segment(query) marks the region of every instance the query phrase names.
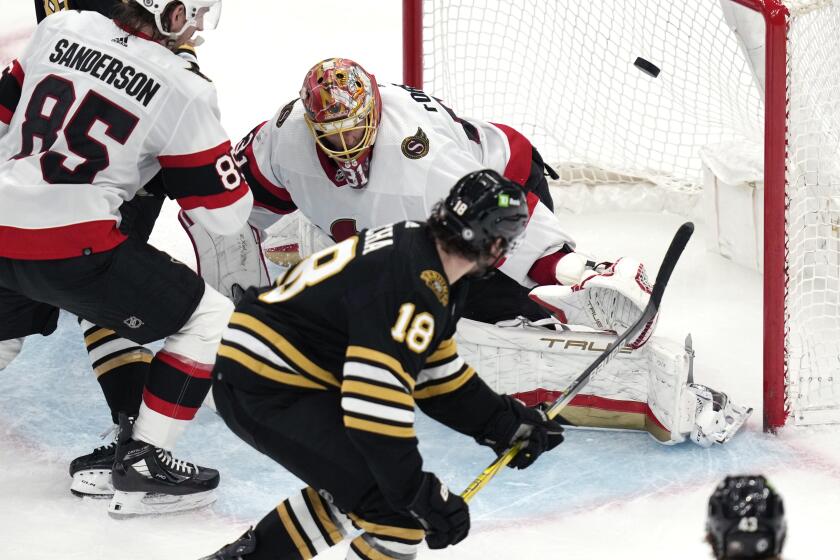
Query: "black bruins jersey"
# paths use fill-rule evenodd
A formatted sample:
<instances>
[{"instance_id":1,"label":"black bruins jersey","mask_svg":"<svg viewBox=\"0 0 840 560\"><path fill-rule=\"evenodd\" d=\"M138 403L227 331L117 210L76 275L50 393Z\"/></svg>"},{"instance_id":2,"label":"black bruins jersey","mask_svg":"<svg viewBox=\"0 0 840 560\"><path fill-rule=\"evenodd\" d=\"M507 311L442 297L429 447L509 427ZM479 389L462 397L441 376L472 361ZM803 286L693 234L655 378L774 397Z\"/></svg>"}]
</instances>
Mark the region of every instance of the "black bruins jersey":
<instances>
[{"instance_id":1,"label":"black bruins jersey","mask_svg":"<svg viewBox=\"0 0 840 560\"><path fill-rule=\"evenodd\" d=\"M221 342L214 378L248 391L333 391L339 394L345 428L365 457L384 495L395 508L405 507L412 497L405 494L418 487L422 465L414 429L415 407L461 433L478 438L492 417L503 407L501 400L458 355L453 335L466 289L464 280L450 287L426 224L409 221L368 230L307 258L281 277L274 288L249 290L238 305Z\"/></svg>"},{"instance_id":2,"label":"black bruins jersey","mask_svg":"<svg viewBox=\"0 0 840 560\"><path fill-rule=\"evenodd\" d=\"M83 10L96 11L107 17L111 17L114 7L122 2L120 0L35 0L35 8L37 21L39 22L49 15L59 11L72 9L77 10Z\"/></svg>"}]
</instances>

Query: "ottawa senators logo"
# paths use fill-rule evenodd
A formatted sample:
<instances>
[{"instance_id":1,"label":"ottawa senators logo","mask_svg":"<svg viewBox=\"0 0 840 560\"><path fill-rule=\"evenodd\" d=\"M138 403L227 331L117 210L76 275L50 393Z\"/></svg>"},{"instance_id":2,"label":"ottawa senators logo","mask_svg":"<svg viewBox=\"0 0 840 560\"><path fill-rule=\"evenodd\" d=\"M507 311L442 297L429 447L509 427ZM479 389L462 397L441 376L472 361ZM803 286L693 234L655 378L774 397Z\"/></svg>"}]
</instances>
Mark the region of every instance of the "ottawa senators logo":
<instances>
[{"instance_id":1,"label":"ottawa senators logo","mask_svg":"<svg viewBox=\"0 0 840 560\"><path fill-rule=\"evenodd\" d=\"M291 113L295 102L299 100L297 98L286 104L280 111L276 123L276 127L280 128Z\"/></svg>"},{"instance_id":2,"label":"ottawa senators logo","mask_svg":"<svg viewBox=\"0 0 840 560\"><path fill-rule=\"evenodd\" d=\"M408 158L414 160L422 158L428 154L430 145L427 135L426 135L419 126L414 136L407 137L402 141L401 148L402 153Z\"/></svg>"},{"instance_id":3,"label":"ottawa senators logo","mask_svg":"<svg viewBox=\"0 0 840 560\"><path fill-rule=\"evenodd\" d=\"M433 292L441 304L445 307L449 304L449 290L448 283L439 272L432 270L424 270L420 275L420 277L428 288Z\"/></svg>"}]
</instances>

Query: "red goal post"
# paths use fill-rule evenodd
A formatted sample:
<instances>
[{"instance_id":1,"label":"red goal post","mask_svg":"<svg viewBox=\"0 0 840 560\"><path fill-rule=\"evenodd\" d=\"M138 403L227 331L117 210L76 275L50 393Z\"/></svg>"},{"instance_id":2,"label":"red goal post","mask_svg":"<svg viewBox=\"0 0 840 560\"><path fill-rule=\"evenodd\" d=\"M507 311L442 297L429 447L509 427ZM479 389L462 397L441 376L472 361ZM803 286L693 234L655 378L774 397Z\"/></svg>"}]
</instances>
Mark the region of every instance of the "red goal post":
<instances>
[{"instance_id":1,"label":"red goal post","mask_svg":"<svg viewBox=\"0 0 840 560\"><path fill-rule=\"evenodd\" d=\"M836 257L822 255L811 245L840 247L833 238L791 242L792 232L811 228L807 218L791 215L801 211L795 196L811 197L803 203L807 208L831 206L831 202L815 201L813 195L832 197L831 187L840 190L833 166L824 172L826 184L807 185L812 167L838 154L836 146L810 146L803 144L816 133L824 143L840 133L836 128L800 134L792 129L791 104L794 97L811 83L795 83L796 75L791 65L801 64L804 57L823 56L820 52L807 53L805 49L819 49L820 41L807 41L796 36L797 30L815 28L817 17L829 20L828 31L817 31L829 49L838 43L830 34L840 8L829 0L722 0L736 3L764 17L764 71L761 100L752 101L763 110L764 208L763 404L765 430L772 431L784 425L790 413L800 423L840 422L840 377L830 364L835 360L840 370L840 339L837 346L809 342L815 336L811 316L818 313L830 327L816 336L840 338L840 306L823 304L816 312L810 307L814 293L796 294L800 285L813 286L815 273L808 263L824 258L834 266ZM525 10L543 11L543 0L511 0L499 5L499 21L491 28L472 21L462 28L447 20L441 41L428 39L441 24L441 12L445 18L466 17L477 19L493 17L495 2L480 2L473 11L465 7L471 0L403 0L403 54L405 83L448 99L460 113L487 118L451 96L458 86L452 77L464 71L463 56L469 56L472 32L476 43L488 43L487 35L504 28L515 15L508 5ZM810 97L824 97L819 108L808 113L822 115L832 128L840 124L840 80L836 73L813 80L820 91ZM565 38L561 36L568 18L584 18L570 10L579 8L582 3L558 1L552 5L560 14L554 28L546 34L546 56L565 52L550 45ZM671 12L673 5L662 4L656 0L626 0L621 3L640 10L660 9L667 13L667 20L680 18ZM693 29L708 25L709 35L731 32L724 24L711 25L706 15L679 24ZM840 226L840 214L832 208L819 219ZM536 14L530 22L523 17L526 27L537 27L545 15ZM730 46L719 55L722 64L734 55ZM449 74L439 79L436 67L449 64ZM505 121L529 133L528 124L509 119ZM790 185L804 183L804 195L795 194ZM541 72L546 60L534 62L534 74ZM816 160L807 160L809 150L821 151ZM810 101L804 97L795 97L797 107ZM586 156L587 161L599 156L596 148ZM597 10L597 3L583 3L589 11ZM688 135L691 125L674 133ZM803 258L791 253L809 251ZM648 19L657 17L656 13L645 12ZM685 143L691 147L696 140L688 138ZM709 41L713 50L720 41ZM618 11L611 17L621 19Z\"/></svg>"}]
</instances>

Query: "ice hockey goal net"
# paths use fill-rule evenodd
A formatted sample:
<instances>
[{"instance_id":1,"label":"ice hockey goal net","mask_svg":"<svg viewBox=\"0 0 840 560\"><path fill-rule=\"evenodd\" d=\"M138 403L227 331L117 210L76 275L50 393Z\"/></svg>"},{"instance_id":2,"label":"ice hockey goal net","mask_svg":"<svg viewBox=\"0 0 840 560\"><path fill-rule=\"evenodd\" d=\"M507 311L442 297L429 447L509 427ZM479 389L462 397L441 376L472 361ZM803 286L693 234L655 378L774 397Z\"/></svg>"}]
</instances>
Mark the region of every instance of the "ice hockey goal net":
<instances>
[{"instance_id":1,"label":"ice hockey goal net","mask_svg":"<svg viewBox=\"0 0 840 560\"><path fill-rule=\"evenodd\" d=\"M588 2L565 0L404 0L404 80L448 101L464 115L520 126L566 181L595 183L645 181L668 190L696 193L701 185L700 147L730 142L755 142L764 151L764 428L773 430L790 419L799 424L840 422L840 15L840 3L835 0L704 0L696 3L667 0L619 0Z\"/></svg>"}]
</instances>

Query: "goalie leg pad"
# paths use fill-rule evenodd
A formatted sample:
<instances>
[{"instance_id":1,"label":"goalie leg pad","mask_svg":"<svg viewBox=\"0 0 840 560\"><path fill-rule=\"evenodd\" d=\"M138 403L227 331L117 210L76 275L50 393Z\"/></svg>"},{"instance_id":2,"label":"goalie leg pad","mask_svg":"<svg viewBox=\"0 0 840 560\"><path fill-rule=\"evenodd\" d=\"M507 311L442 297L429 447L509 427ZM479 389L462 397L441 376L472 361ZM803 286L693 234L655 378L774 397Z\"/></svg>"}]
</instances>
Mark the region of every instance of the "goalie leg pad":
<instances>
[{"instance_id":1,"label":"goalie leg pad","mask_svg":"<svg viewBox=\"0 0 840 560\"><path fill-rule=\"evenodd\" d=\"M260 244L261 238L259 231L248 223L236 234L223 236L210 233L198 223L193 221L183 211L179 213L179 221L193 243L199 275L211 286L235 302L246 289L252 286L263 287L268 285L270 281Z\"/></svg>"},{"instance_id":2,"label":"goalie leg pad","mask_svg":"<svg viewBox=\"0 0 840 560\"><path fill-rule=\"evenodd\" d=\"M659 337L652 337L644 347L635 349L625 346L591 381L561 414L565 421L574 426L646 431L662 444L677 444L689 438L700 445L728 442L746 420L753 409L736 406L723 393L692 383L693 352L687 340L685 345ZM536 325L522 320L493 325L462 319L458 324L457 341L460 355L475 367L482 379L497 392L513 394L531 406L557 399L564 389L616 338L612 334L548 329L545 320Z\"/></svg>"},{"instance_id":3,"label":"goalie leg pad","mask_svg":"<svg viewBox=\"0 0 840 560\"><path fill-rule=\"evenodd\" d=\"M266 228L264 244L267 256L273 262L280 265L291 265L321 250L334 244L333 240L298 211L283 216L274 223ZM257 216L257 207L251 217Z\"/></svg>"}]
</instances>

